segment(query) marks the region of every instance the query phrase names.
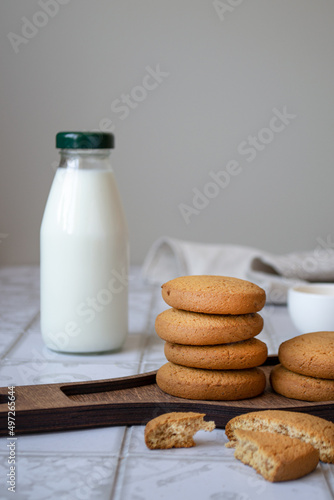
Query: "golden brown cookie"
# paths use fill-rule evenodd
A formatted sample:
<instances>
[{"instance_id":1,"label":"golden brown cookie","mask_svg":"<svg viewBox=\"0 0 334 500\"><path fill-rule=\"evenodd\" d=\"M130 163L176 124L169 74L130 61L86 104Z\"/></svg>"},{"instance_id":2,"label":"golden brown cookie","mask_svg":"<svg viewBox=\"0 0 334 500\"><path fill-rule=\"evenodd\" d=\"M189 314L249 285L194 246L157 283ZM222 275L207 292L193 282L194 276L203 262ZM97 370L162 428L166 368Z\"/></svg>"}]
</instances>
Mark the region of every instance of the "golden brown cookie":
<instances>
[{"instance_id":1,"label":"golden brown cookie","mask_svg":"<svg viewBox=\"0 0 334 500\"><path fill-rule=\"evenodd\" d=\"M253 313L241 315L229 315L207 314L192 312L172 308L164 311L157 316L155 324L155 328L158 335L163 339L170 342L188 345L210 345L237 342L254 337L260 333L263 327L263 318L257 313Z\"/></svg>"},{"instance_id":2,"label":"golden brown cookie","mask_svg":"<svg viewBox=\"0 0 334 500\"><path fill-rule=\"evenodd\" d=\"M284 342L280 345L278 354L280 363L291 371L304 375L314 377L328 379L334 379L334 332L322 332L317 332L300 335Z\"/></svg>"},{"instance_id":3,"label":"golden brown cookie","mask_svg":"<svg viewBox=\"0 0 334 500\"><path fill-rule=\"evenodd\" d=\"M303 375L296 373L285 368L283 365L279 364L271 370L270 379L271 386L275 392L289 398L306 401L334 401L334 380L317 378Z\"/></svg>"},{"instance_id":4,"label":"golden brown cookie","mask_svg":"<svg viewBox=\"0 0 334 500\"><path fill-rule=\"evenodd\" d=\"M204 421L205 414L190 412L171 412L159 416L149 421L145 428L145 443L149 449L164 449L190 447L196 446L192 436L198 431L202 430L211 432L215 427L214 421Z\"/></svg>"},{"instance_id":5,"label":"golden brown cookie","mask_svg":"<svg viewBox=\"0 0 334 500\"><path fill-rule=\"evenodd\" d=\"M231 314L236 315L252 313L260 311L264 306L266 297L264 290L251 282L231 277L208 275L200 275L198 276L185 276L174 279L162 285L162 296L166 303L172 307L189 311L211 314Z\"/></svg>"},{"instance_id":6,"label":"golden brown cookie","mask_svg":"<svg viewBox=\"0 0 334 500\"><path fill-rule=\"evenodd\" d=\"M181 366L168 362L159 369L157 373L156 380L157 384L161 390L171 395L187 399L202 400L237 400L255 397L263 392L265 387L266 381L264 373L258 368L254 368L243 370L206 370Z\"/></svg>"},{"instance_id":7,"label":"golden brown cookie","mask_svg":"<svg viewBox=\"0 0 334 500\"><path fill-rule=\"evenodd\" d=\"M321 461L329 463L334 463L334 423L328 421L322 418L305 413L280 410L265 410L263 411L252 412L235 417L226 424L225 431L226 435L230 442L225 446L230 447L234 447L236 443L235 430L240 429L277 433L297 438L307 443L309 443L315 448L319 450Z\"/></svg>"},{"instance_id":8,"label":"golden brown cookie","mask_svg":"<svg viewBox=\"0 0 334 500\"><path fill-rule=\"evenodd\" d=\"M252 467L267 480L273 482L292 480L302 477L314 470L319 462L319 451L314 448L311 444L303 442L298 439L279 434L274 434L267 432L262 432L236 429L234 435L237 440L234 457Z\"/></svg>"},{"instance_id":9,"label":"golden brown cookie","mask_svg":"<svg viewBox=\"0 0 334 500\"><path fill-rule=\"evenodd\" d=\"M265 362L267 358L267 347L265 343L255 338L243 341L227 344L208 346L194 346L184 345L166 342L164 350L167 360L179 365L197 368L223 370L237 370L251 368L259 366Z\"/></svg>"}]
</instances>

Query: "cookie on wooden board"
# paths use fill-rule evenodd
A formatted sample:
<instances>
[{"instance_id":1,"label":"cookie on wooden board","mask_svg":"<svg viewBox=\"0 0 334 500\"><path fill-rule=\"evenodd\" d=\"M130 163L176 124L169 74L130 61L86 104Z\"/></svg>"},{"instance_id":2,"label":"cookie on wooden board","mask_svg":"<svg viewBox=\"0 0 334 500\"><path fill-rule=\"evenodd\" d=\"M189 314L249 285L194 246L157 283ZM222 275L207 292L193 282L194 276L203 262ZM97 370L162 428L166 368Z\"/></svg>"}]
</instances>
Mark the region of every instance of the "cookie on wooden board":
<instances>
[{"instance_id":1,"label":"cookie on wooden board","mask_svg":"<svg viewBox=\"0 0 334 500\"><path fill-rule=\"evenodd\" d=\"M256 367L264 363L267 358L267 347L265 343L257 339L253 339L227 344L207 346L194 346L178 344L166 342L164 352L167 360L179 365L197 368L223 370L238 370Z\"/></svg>"},{"instance_id":2,"label":"cookie on wooden board","mask_svg":"<svg viewBox=\"0 0 334 500\"><path fill-rule=\"evenodd\" d=\"M297 438L307 443L309 443L315 448L319 450L320 458L323 462L334 463L334 423L328 421L322 418L305 413L280 410L265 410L261 411L252 412L235 417L226 424L225 431L226 435L229 440L226 447L234 447L236 443L235 430L240 429L276 433L286 435Z\"/></svg>"},{"instance_id":3,"label":"cookie on wooden board","mask_svg":"<svg viewBox=\"0 0 334 500\"><path fill-rule=\"evenodd\" d=\"M234 456L247 465L252 467L268 481L274 482L294 480L304 476L315 469L319 461L319 451L310 444L294 438L280 434L274 434L267 432L252 431L239 429L235 429L234 434L236 440L236 444Z\"/></svg>"},{"instance_id":4,"label":"cookie on wooden board","mask_svg":"<svg viewBox=\"0 0 334 500\"><path fill-rule=\"evenodd\" d=\"M195 275L176 278L162 285L162 296L166 303L172 307L189 311L211 314L230 314L235 315L252 313L260 311L265 304L266 296L264 290L255 284L248 281L230 277L210 275Z\"/></svg>"},{"instance_id":5,"label":"cookie on wooden board","mask_svg":"<svg viewBox=\"0 0 334 500\"><path fill-rule=\"evenodd\" d=\"M302 375L289 370L280 364L272 368L270 375L270 382L272 387L275 392L289 398L306 401L334 401L334 380L318 378Z\"/></svg>"},{"instance_id":6,"label":"cookie on wooden board","mask_svg":"<svg viewBox=\"0 0 334 500\"><path fill-rule=\"evenodd\" d=\"M327 332L321 331L304 334L297 336L284 342L280 345L278 355L280 363L288 369L299 374L314 377L334 380L334 332L329 331Z\"/></svg>"},{"instance_id":7,"label":"cookie on wooden board","mask_svg":"<svg viewBox=\"0 0 334 500\"><path fill-rule=\"evenodd\" d=\"M171 395L183 398L197 400L237 400L251 398L259 395L264 391L266 383L266 379L262 370L258 368L254 368L242 370L207 370L182 366L169 362L157 370L156 380L158 387L163 391Z\"/></svg>"},{"instance_id":8,"label":"cookie on wooden board","mask_svg":"<svg viewBox=\"0 0 334 500\"><path fill-rule=\"evenodd\" d=\"M237 342L255 337L262 331L263 325L263 318L257 313L252 313L241 315L230 315L206 314L187 311L172 308L164 311L157 316L155 323L155 328L158 336L167 341L187 345L210 345Z\"/></svg>"}]
</instances>

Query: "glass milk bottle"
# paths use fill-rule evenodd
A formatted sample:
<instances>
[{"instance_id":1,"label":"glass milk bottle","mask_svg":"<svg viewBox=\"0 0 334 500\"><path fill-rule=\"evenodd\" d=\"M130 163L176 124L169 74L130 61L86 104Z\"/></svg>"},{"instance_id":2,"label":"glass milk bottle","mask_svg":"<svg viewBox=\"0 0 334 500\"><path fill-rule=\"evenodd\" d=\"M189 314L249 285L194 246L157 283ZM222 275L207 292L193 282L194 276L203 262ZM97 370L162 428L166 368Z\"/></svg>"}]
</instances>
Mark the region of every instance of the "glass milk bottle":
<instances>
[{"instance_id":1,"label":"glass milk bottle","mask_svg":"<svg viewBox=\"0 0 334 500\"><path fill-rule=\"evenodd\" d=\"M56 147L60 149L60 162L48 198L42 222L40 235L41 269L41 329L44 342L50 349L62 352L77 353L94 353L121 349L128 331L128 240L126 222L119 194L110 161L110 151L114 146L114 138L112 134L95 132L59 132L56 138Z\"/></svg>"}]
</instances>

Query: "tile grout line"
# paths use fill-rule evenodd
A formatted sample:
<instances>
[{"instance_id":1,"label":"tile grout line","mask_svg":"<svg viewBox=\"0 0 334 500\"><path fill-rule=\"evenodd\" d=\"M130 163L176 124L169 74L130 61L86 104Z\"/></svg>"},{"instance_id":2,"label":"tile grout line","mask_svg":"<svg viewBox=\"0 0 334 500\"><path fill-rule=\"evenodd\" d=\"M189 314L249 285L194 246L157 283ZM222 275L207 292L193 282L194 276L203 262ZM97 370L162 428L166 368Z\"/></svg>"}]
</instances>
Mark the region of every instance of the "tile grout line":
<instances>
[{"instance_id":1,"label":"tile grout line","mask_svg":"<svg viewBox=\"0 0 334 500\"><path fill-rule=\"evenodd\" d=\"M118 488L120 491L123 484L123 475L122 473L124 461L123 462L124 457L123 452L127 446L128 442L128 434L129 428L127 425L124 430L123 438L121 444L119 452L117 456L117 464L114 478L110 494L110 500L112 500L115 498L115 494L118 498Z\"/></svg>"},{"instance_id":2,"label":"tile grout line","mask_svg":"<svg viewBox=\"0 0 334 500\"><path fill-rule=\"evenodd\" d=\"M126 426L124 432L123 438L118 457L117 466L113 483L110 496L110 500L115 499L120 497L122 493L122 489L124 482L124 477L127 458L129 455L127 450L129 446L129 441L130 441L132 432L130 427ZM143 346L140 357L138 361L138 372L141 370L144 356L151 334L152 321L152 317L151 313L154 309L156 301L155 287L151 287L151 297L149 306L147 314L147 318L145 330L149 332L145 335L146 341Z\"/></svg>"},{"instance_id":3,"label":"tile grout line","mask_svg":"<svg viewBox=\"0 0 334 500\"><path fill-rule=\"evenodd\" d=\"M39 314L39 309L38 311L28 323L25 328L21 332L16 339L9 347L8 349L4 351L0 358L2 361L17 344L35 321L38 318Z\"/></svg>"},{"instance_id":4,"label":"tile grout line","mask_svg":"<svg viewBox=\"0 0 334 500\"><path fill-rule=\"evenodd\" d=\"M319 461L321 472L329 492L330 496L334 499L334 496L331 485L327 477L328 465L328 464L324 464L323 462ZM325 466L327 465L327 467Z\"/></svg>"}]
</instances>

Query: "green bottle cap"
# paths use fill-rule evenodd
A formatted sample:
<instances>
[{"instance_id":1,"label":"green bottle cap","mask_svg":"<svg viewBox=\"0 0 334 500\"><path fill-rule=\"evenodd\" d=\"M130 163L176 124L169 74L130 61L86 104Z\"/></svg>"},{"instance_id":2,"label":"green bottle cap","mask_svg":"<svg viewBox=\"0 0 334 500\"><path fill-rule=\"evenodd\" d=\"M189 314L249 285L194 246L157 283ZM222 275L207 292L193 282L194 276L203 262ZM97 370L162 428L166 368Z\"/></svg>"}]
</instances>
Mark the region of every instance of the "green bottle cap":
<instances>
[{"instance_id":1,"label":"green bottle cap","mask_svg":"<svg viewBox=\"0 0 334 500\"><path fill-rule=\"evenodd\" d=\"M114 148L114 135L110 133L100 132L59 132L56 136L56 147L62 149L105 149Z\"/></svg>"}]
</instances>

